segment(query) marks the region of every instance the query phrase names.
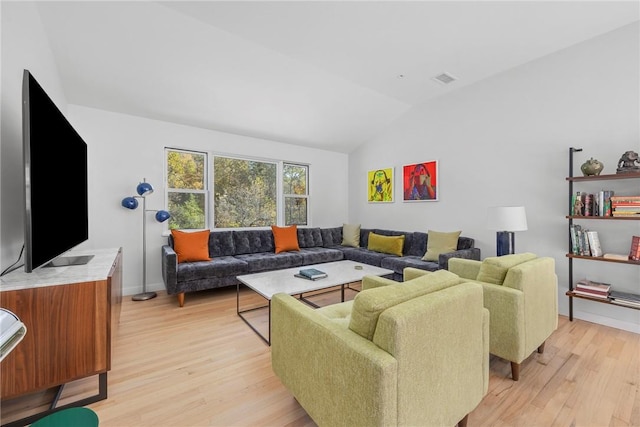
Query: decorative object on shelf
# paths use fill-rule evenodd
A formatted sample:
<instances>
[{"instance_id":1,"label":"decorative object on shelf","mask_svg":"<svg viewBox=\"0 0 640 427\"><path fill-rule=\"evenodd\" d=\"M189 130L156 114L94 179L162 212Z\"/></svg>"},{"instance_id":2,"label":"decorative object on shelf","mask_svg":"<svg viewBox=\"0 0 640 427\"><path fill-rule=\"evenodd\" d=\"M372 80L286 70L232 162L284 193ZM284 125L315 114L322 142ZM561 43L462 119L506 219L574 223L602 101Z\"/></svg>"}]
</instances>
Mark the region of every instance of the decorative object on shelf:
<instances>
[{"instance_id":1,"label":"decorative object on shelf","mask_svg":"<svg viewBox=\"0 0 640 427\"><path fill-rule=\"evenodd\" d=\"M438 162L434 160L425 162L407 165L403 165L403 201L407 202L424 201L438 201Z\"/></svg>"},{"instance_id":2,"label":"decorative object on shelf","mask_svg":"<svg viewBox=\"0 0 640 427\"><path fill-rule=\"evenodd\" d=\"M515 244L514 231L527 231L527 224L525 208L522 206L510 206L506 207L491 207L488 209L487 228L493 230L497 230L497 235L496 239L497 247L497 256L507 255L515 253Z\"/></svg>"},{"instance_id":3,"label":"decorative object on shelf","mask_svg":"<svg viewBox=\"0 0 640 427\"><path fill-rule=\"evenodd\" d=\"M597 160L592 157L588 160L581 166L581 170L584 176L589 176L600 175L604 167L603 163Z\"/></svg>"},{"instance_id":4,"label":"decorative object on shelf","mask_svg":"<svg viewBox=\"0 0 640 427\"><path fill-rule=\"evenodd\" d=\"M142 301L154 298L158 295L154 292L147 292L146 287L147 283L146 270L146 216L147 212L155 212L155 220L161 223L171 218L169 212L162 210L150 210L146 209L146 196L147 196L153 193L153 187L143 179L143 182L139 183L136 189L137 195L124 198L121 203L123 207L131 210L135 210L139 204L137 199L142 199L143 205L143 223L142 227L143 233L142 237L143 239L143 292L132 297L132 300L137 301Z\"/></svg>"},{"instance_id":5,"label":"decorative object on shelf","mask_svg":"<svg viewBox=\"0 0 640 427\"><path fill-rule=\"evenodd\" d=\"M368 171L368 202L373 203L389 203L393 202L394 174L393 166L389 168L386 168Z\"/></svg>"},{"instance_id":6,"label":"decorative object on shelf","mask_svg":"<svg viewBox=\"0 0 640 427\"><path fill-rule=\"evenodd\" d=\"M640 172L640 158L637 152L631 151L626 151L621 157L618 162L617 173L636 173ZM638 165L635 164L638 163Z\"/></svg>"}]
</instances>

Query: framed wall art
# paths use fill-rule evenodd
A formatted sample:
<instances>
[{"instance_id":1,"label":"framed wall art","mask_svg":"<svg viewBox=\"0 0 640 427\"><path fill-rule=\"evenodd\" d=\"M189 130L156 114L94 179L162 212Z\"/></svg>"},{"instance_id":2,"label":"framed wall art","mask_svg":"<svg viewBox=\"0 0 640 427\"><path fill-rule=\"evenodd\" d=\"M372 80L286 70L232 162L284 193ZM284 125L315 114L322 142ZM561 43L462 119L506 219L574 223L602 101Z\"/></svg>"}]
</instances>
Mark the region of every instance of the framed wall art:
<instances>
[{"instance_id":1,"label":"framed wall art","mask_svg":"<svg viewBox=\"0 0 640 427\"><path fill-rule=\"evenodd\" d=\"M403 182L403 201L407 202L438 201L438 162L435 160L418 163L404 165L402 170Z\"/></svg>"},{"instance_id":2,"label":"framed wall art","mask_svg":"<svg viewBox=\"0 0 640 427\"><path fill-rule=\"evenodd\" d=\"M368 202L373 203L388 203L393 202L394 175L394 171L393 167L392 167L368 171L367 182L368 180L368 188L367 192Z\"/></svg>"}]
</instances>

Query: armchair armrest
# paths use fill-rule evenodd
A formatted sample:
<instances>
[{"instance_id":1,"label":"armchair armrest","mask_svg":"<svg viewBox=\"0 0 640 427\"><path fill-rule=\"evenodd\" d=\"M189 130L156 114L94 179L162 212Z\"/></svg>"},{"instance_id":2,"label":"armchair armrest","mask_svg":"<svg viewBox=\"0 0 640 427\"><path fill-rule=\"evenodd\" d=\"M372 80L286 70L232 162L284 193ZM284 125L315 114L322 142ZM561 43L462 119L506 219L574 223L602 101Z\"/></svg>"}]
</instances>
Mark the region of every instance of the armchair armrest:
<instances>
[{"instance_id":1,"label":"armchair armrest","mask_svg":"<svg viewBox=\"0 0 640 427\"><path fill-rule=\"evenodd\" d=\"M163 245L161 248L161 257L162 275L168 295L173 295L178 293L177 284L177 254L171 246L167 245Z\"/></svg>"},{"instance_id":2,"label":"armchair armrest","mask_svg":"<svg viewBox=\"0 0 640 427\"><path fill-rule=\"evenodd\" d=\"M320 425L344 426L349 425L397 425L397 377L398 365L396 359L370 341L333 321L287 294L277 294L272 297L271 348L272 368L281 381L316 422ZM357 396L357 399L344 399L344 396ZM339 388L341 393L334 392Z\"/></svg>"},{"instance_id":3,"label":"armchair armrest","mask_svg":"<svg viewBox=\"0 0 640 427\"><path fill-rule=\"evenodd\" d=\"M364 276L362 280L362 290L376 288L399 283L397 281L379 276L369 275L371 276Z\"/></svg>"},{"instance_id":4,"label":"armchair armrest","mask_svg":"<svg viewBox=\"0 0 640 427\"><path fill-rule=\"evenodd\" d=\"M448 269L448 264L450 259L455 258L474 260L480 261L481 253L480 248L472 248L468 249L463 249L441 254L440 253L438 261L440 269Z\"/></svg>"},{"instance_id":5,"label":"armchair armrest","mask_svg":"<svg viewBox=\"0 0 640 427\"><path fill-rule=\"evenodd\" d=\"M462 278L471 280L475 280L478 275L482 262L478 260L459 258L453 258L448 260L448 270L451 272L456 274Z\"/></svg>"},{"instance_id":6,"label":"armchair armrest","mask_svg":"<svg viewBox=\"0 0 640 427\"><path fill-rule=\"evenodd\" d=\"M420 269L412 267L406 267L403 271L403 281L408 281L424 275L432 273L429 271Z\"/></svg>"}]
</instances>

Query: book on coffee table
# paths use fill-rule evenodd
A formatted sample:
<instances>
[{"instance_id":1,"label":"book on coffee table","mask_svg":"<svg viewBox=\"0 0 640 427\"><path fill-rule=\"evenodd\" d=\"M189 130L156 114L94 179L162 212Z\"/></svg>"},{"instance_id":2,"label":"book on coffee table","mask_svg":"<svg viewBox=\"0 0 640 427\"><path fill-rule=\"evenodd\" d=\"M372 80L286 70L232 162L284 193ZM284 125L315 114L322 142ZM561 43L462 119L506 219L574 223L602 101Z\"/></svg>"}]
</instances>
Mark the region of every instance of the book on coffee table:
<instances>
[{"instance_id":1,"label":"book on coffee table","mask_svg":"<svg viewBox=\"0 0 640 427\"><path fill-rule=\"evenodd\" d=\"M308 279L315 280L322 278L327 277L326 273L320 270L313 268L310 268L306 269L302 269L300 270L298 275L295 276L301 276Z\"/></svg>"}]
</instances>

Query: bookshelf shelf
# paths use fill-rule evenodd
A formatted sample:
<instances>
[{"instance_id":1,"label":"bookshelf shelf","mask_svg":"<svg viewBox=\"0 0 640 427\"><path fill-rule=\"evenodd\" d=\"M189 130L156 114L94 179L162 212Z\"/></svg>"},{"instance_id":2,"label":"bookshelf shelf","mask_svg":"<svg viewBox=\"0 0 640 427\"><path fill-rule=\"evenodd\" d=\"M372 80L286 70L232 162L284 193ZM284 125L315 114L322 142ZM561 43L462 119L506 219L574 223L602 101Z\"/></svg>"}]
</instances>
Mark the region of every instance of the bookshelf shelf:
<instances>
[{"instance_id":1,"label":"bookshelf shelf","mask_svg":"<svg viewBox=\"0 0 640 427\"><path fill-rule=\"evenodd\" d=\"M569 175L566 179L568 183L568 210L569 214L565 217L568 221L568 244L569 250L566 255L569 264L568 277L568 290L566 293L569 299L569 320L573 321L573 300L574 298L639 310L640 308L634 305L629 305L609 299L598 298L574 293L574 267L573 263L575 259L587 261L596 261L623 264L627 264L640 266L640 261L632 260L624 260L575 254L573 248L572 237L572 230L574 227L574 221L592 220L601 221L605 220L622 221L640 221L640 216L627 217L601 216L592 216L574 215L574 207L573 203L574 189L574 184L578 184L589 181L608 181L617 180L640 179L640 173L627 173L589 176L573 176L573 154L583 150L572 147L569 150ZM574 228L580 228L577 224Z\"/></svg>"},{"instance_id":2,"label":"bookshelf shelf","mask_svg":"<svg viewBox=\"0 0 640 427\"><path fill-rule=\"evenodd\" d=\"M628 260L611 259L609 258L578 255L570 253L566 253L567 258L582 259L593 261L598 261L618 263L626 264L639 265L640 267L640 261Z\"/></svg>"},{"instance_id":3,"label":"bookshelf shelf","mask_svg":"<svg viewBox=\"0 0 640 427\"><path fill-rule=\"evenodd\" d=\"M579 295L571 291L567 291L565 294L571 298L576 298L588 300L622 307L640 310L640 307L636 307L631 305L627 305L622 303L618 303L612 300L586 296L584 295Z\"/></svg>"},{"instance_id":4,"label":"bookshelf shelf","mask_svg":"<svg viewBox=\"0 0 640 427\"><path fill-rule=\"evenodd\" d=\"M566 217L567 219L580 220L627 220L636 221L640 220L640 217L619 217L621 216L616 217L594 216L583 216L567 215Z\"/></svg>"}]
</instances>

